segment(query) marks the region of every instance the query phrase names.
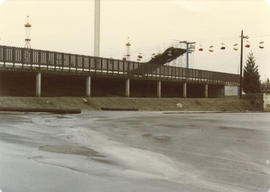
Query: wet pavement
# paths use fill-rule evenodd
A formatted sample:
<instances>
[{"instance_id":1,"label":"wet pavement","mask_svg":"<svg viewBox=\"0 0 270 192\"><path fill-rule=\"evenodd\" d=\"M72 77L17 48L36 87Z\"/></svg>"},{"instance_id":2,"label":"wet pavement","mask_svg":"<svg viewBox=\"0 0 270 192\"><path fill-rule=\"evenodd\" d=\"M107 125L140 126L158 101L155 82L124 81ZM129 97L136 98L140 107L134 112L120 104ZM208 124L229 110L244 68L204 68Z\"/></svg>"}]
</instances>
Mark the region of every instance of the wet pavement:
<instances>
[{"instance_id":1,"label":"wet pavement","mask_svg":"<svg viewBox=\"0 0 270 192\"><path fill-rule=\"evenodd\" d=\"M59 192L74 191L87 192L91 191L100 192L124 192L128 191L167 192L185 191L192 192L270 192L270 113L245 113L241 114L219 113L193 113L189 114L153 112L88 112L78 115L64 115L21 113L0 113L0 191L7 192L36 192L55 191Z\"/></svg>"}]
</instances>

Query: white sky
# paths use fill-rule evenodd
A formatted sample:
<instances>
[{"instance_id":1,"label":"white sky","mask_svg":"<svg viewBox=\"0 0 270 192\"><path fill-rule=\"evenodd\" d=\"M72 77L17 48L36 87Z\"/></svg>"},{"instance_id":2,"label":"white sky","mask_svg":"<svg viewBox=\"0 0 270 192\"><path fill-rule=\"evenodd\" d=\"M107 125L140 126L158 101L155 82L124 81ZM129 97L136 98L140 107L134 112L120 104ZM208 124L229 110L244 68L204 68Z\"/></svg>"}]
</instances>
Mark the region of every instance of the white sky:
<instances>
[{"instance_id":1,"label":"white sky","mask_svg":"<svg viewBox=\"0 0 270 192\"><path fill-rule=\"evenodd\" d=\"M240 32L242 28L250 38L252 49L245 49L246 54L252 50L256 58L260 71L262 80L270 76L270 5L264 0L101 0L101 56L105 57L122 58L125 53L125 44L129 36L132 44L131 52L135 61L139 52L142 52L146 62L153 53L163 50L181 40L196 41L197 45L202 44L205 50L204 52L196 52L191 55L191 67L195 68L235 73L239 72L239 52L233 51L232 45L240 42ZM24 27L26 15L30 15L32 26L32 48L45 49L90 55L93 55L93 42L94 0L5 0L0 6L0 44L4 44L14 46L24 46L24 38L25 34ZM210 45L215 45L215 52L210 54L207 50ZM265 41L265 49L259 49L257 44L261 41ZM221 52L220 47L222 42L226 44L227 50ZM184 58L182 62L184 66Z\"/></svg>"}]
</instances>

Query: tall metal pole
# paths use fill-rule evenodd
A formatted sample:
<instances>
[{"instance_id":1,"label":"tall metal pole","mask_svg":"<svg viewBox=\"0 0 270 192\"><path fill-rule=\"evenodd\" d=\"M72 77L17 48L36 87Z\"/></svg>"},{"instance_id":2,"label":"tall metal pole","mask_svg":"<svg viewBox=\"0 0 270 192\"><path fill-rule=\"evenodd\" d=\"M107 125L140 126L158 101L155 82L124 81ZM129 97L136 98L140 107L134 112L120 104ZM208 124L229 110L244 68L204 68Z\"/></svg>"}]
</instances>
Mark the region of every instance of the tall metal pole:
<instances>
[{"instance_id":1,"label":"tall metal pole","mask_svg":"<svg viewBox=\"0 0 270 192\"><path fill-rule=\"evenodd\" d=\"M240 62L240 95L239 93L240 97L241 98L242 98L243 82L243 45L244 47L243 42L244 39L248 39L249 38L248 36L244 36L244 33L242 29L241 33L241 37L240 35L241 39L241 47Z\"/></svg>"},{"instance_id":2,"label":"tall metal pole","mask_svg":"<svg viewBox=\"0 0 270 192\"><path fill-rule=\"evenodd\" d=\"M95 24L94 35L94 55L95 57L99 57L100 55L100 0L95 0L95 19L94 26Z\"/></svg>"},{"instance_id":3,"label":"tall metal pole","mask_svg":"<svg viewBox=\"0 0 270 192\"><path fill-rule=\"evenodd\" d=\"M186 67L188 70L189 66L189 44L187 41L186 46Z\"/></svg>"},{"instance_id":4,"label":"tall metal pole","mask_svg":"<svg viewBox=\"0 0 270 192\"><path fill-rule=\"evenodd\" d=\"M242 78L243 64L243 38L244 40L243 29L241 32L241 47L240 62L240 98L242 98L242 85L243 87L242 82Z\"/></svg>"}]
</instances>

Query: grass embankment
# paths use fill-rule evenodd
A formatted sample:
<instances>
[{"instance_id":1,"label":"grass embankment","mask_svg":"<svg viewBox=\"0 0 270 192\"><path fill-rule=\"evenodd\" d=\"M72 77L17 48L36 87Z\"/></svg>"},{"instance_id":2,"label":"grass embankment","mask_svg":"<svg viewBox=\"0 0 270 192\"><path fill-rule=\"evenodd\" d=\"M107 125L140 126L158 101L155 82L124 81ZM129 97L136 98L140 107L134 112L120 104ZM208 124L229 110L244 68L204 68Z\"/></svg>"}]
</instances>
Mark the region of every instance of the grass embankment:
<instances>
[{"instance_id":1,"label":"grass embankment","mask_svg":"<svg viewBox=\"0 0 270 192\"><path fill-rule=\"evenodd\" d=\"M46 98L26 97L0 97L0 106L3 107L46 108L55 109L72 109L93 110L101 110L102 107L111 108L127 108L138 109L144 111L216 111L233 112L256 111L260 109L253 105L250 101L246 100L241 100L235 97L222 98L206 99L195 99L173 98L134 98L112 97L91 98L73 97L50 97Z\"/></svg>"}]
</instances>

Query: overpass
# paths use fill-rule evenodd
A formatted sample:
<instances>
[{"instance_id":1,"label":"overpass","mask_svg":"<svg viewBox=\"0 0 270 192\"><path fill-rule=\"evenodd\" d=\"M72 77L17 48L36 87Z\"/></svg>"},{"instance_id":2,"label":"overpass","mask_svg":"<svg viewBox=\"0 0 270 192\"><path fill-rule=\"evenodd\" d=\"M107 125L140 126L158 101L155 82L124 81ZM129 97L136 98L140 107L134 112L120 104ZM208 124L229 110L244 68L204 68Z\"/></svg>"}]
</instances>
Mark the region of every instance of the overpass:
<instances>
[{"instance_id":1,"label":"overpass","mask_svg":"<svg viewBox=\"0 0 270 192\"><path fill-rule=\"evenodd\" d=\"M0 95L11 96L86 96L104 96L149 97L219 97L224 96L224 86L239 86L239 75L226 73L169 66L165 64L175 59L186 52L183 49L169 48L162 54L145 63L126 61L108 58L104 58L43 50L19 48L20 47L0 46Z\"/></svg>"}]
</instances>

